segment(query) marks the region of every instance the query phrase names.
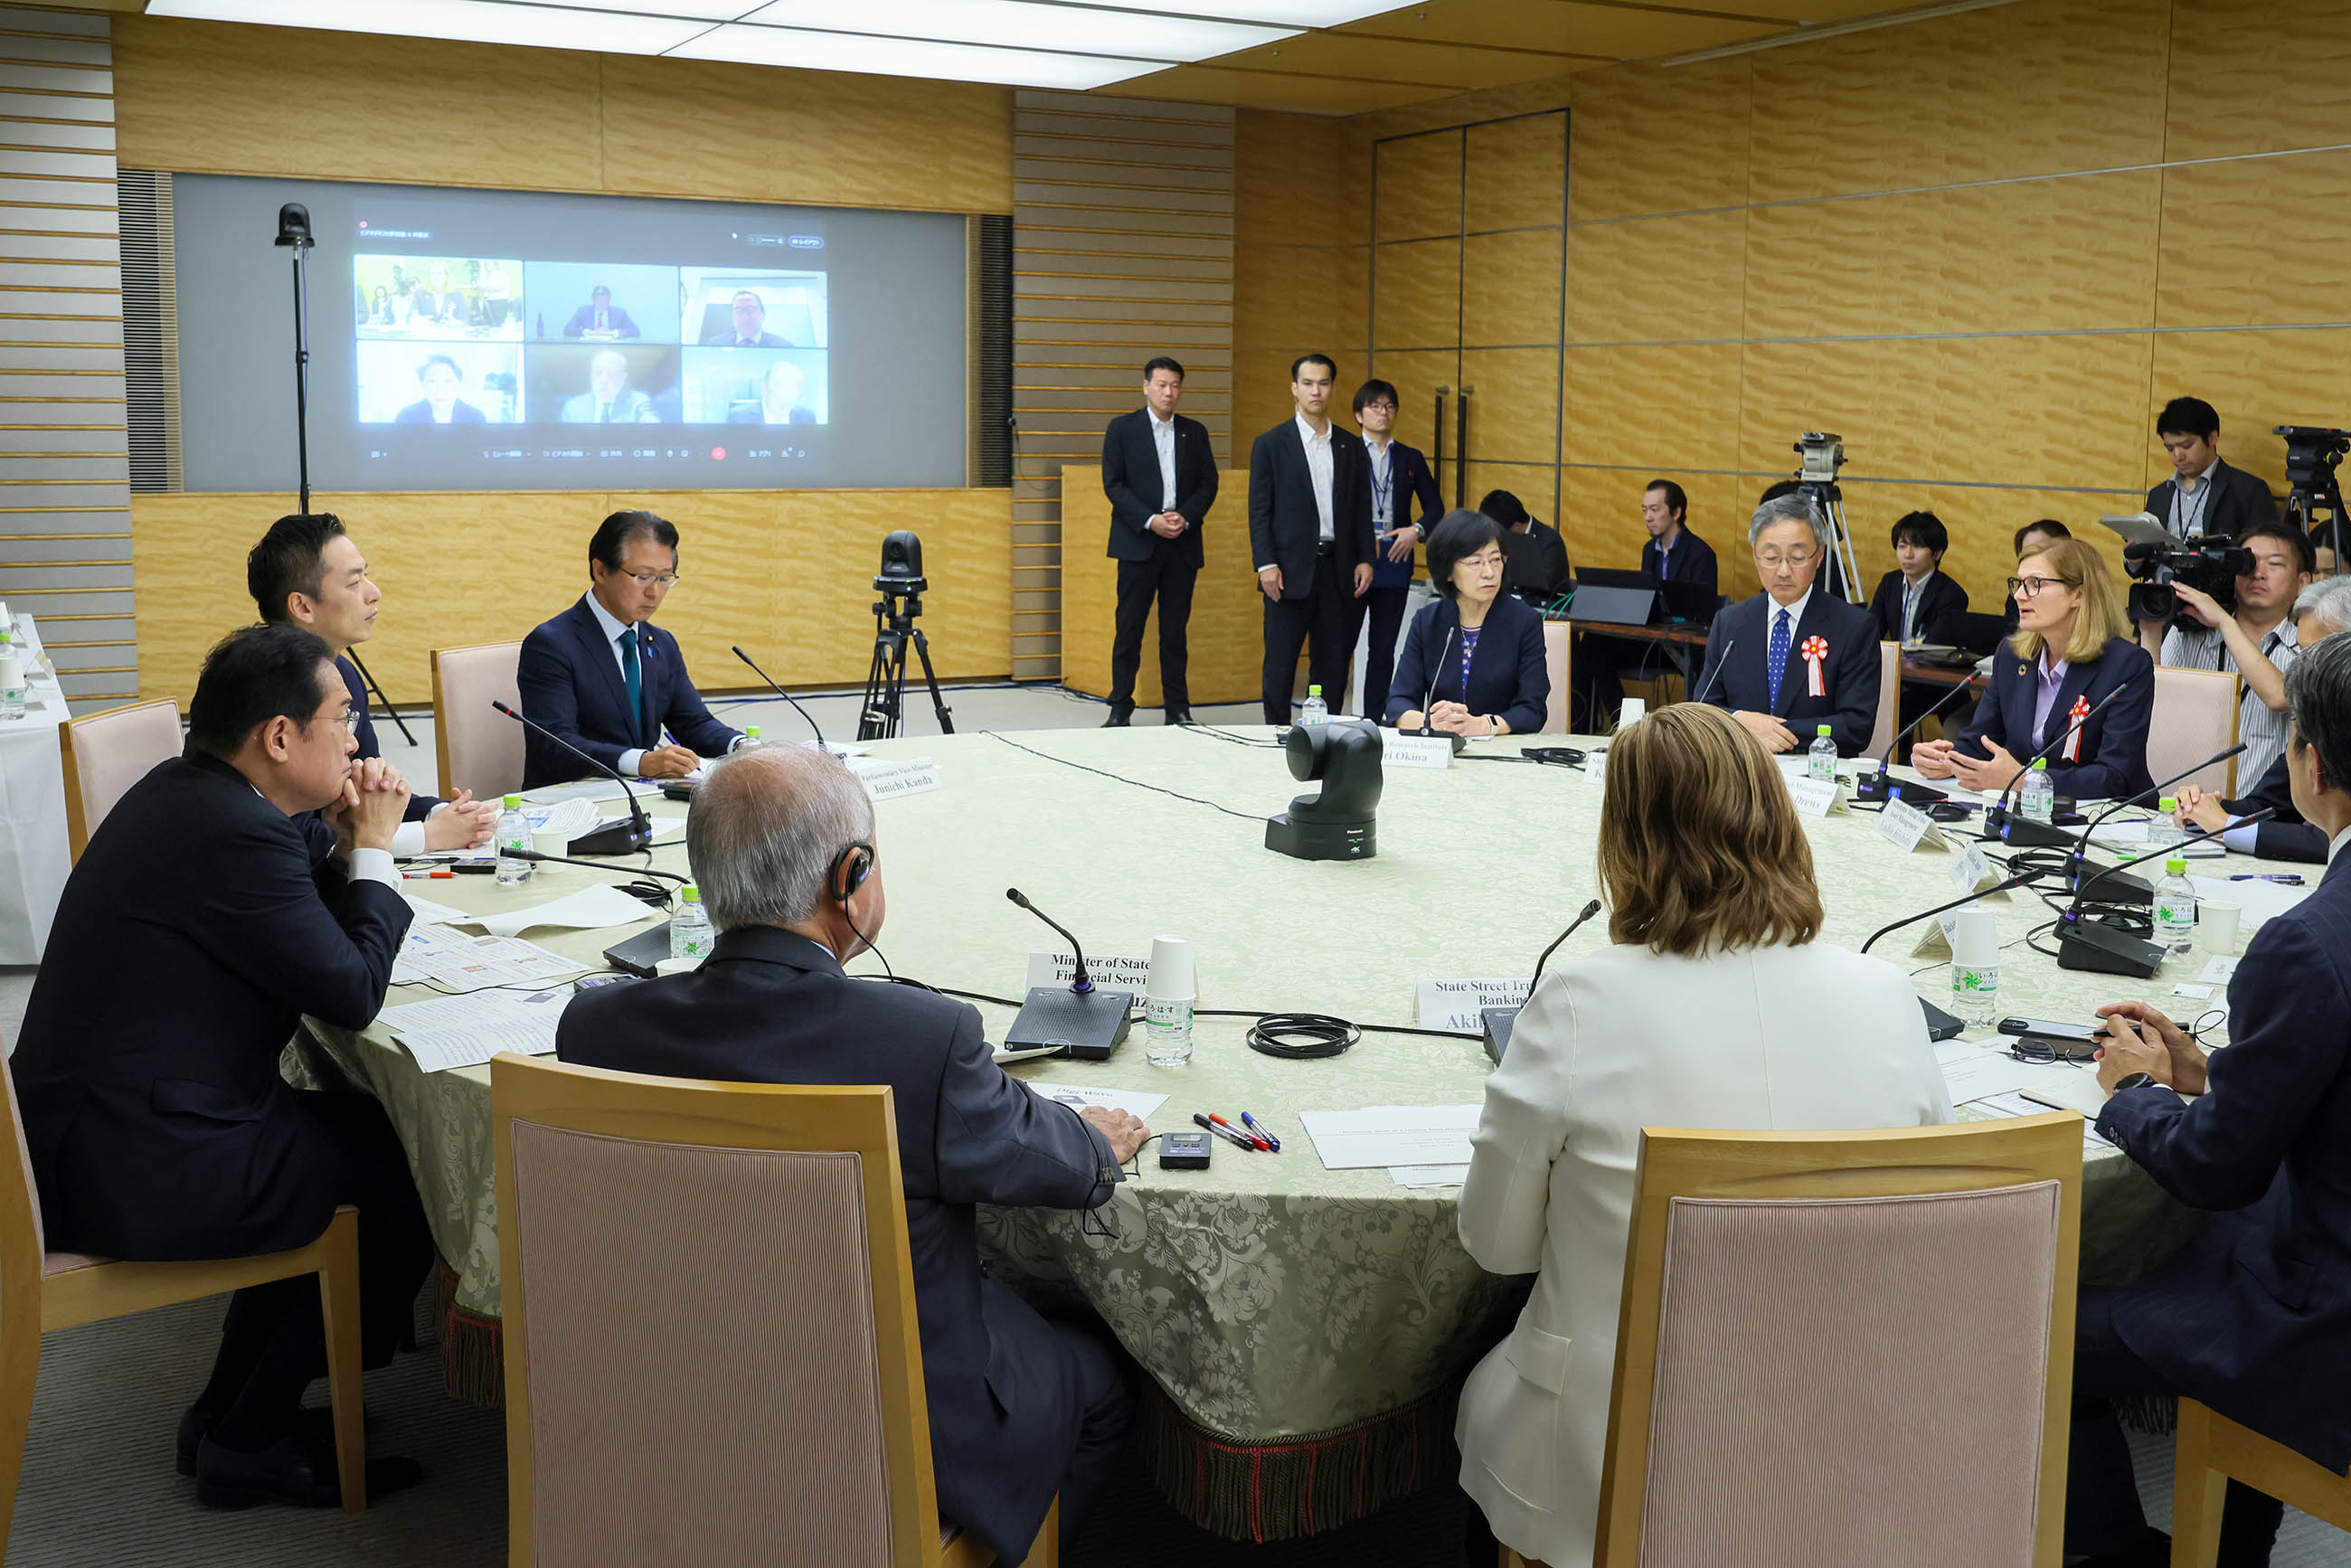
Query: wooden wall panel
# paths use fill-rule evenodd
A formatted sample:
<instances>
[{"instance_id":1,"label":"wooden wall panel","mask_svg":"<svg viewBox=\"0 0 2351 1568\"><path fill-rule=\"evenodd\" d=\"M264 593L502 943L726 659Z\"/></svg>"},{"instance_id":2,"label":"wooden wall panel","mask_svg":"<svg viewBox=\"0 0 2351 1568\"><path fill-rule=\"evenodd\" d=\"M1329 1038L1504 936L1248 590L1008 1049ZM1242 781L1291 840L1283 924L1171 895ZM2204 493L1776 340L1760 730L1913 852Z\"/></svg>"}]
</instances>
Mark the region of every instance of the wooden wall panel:
<instances>
[{"instance_id":1,"label":"wooden wall panel","mask_svg":"<svg viewBox=\"0 0 2351 1568\"><path fill-rule=\"evenodd\" d=\"M1011 595L1008 500L1003 490L627 493L583 492L316 494L313 504L344 517L386 596L378 633L361 653L395 702L429 701L429 649L518 638L586 591L586 543L601 517L623 506L648 506L680 525L682 577L660 621L678 636L697 683L709 689L740 689L754 683L727 649L739 641L788 686L862 685L873 646L871 581L883 534L903 525L921 533L931 587L921 620L941 677L998 677L1007 672ZM204 653L220 635L256 616L238 572L222 570L222 561L237 561L291 497L274 494L143 494L133 502L141 696L189 698ZM464 570L463 591L453 591L448 539L454 535L497 539L499 559L531 563L524 572Z\"/></svg>"},{"instance_id":2,"label":"wooden wall panel","mask_svg":"<svg viewBox=\"0 0 2351 1568\"><path fill-rule=\"evenodd\" d=\"M2157 320L2164 328L2311 323L2339 320L2351 314L2341 246L2296 237L2327 235L2351 212L2351 151L2328 151L2169 168L2163 172L2161 272Z\"/></svg>"},{"instance_id":3,"label":"wooden wall panel","mask_svg":"<svg viewBox=\"0 0 2351 1568\"><path fill-rule=\"evenodd\" d=\"M1546 114L1471 126L1467 132L1464 184L1465 232L1473 235L1512 229L1557 229L1563 221L1562 184L1566 171L1566 147L1562 119Z\"/></svg>"},{"instance_id":4,"label":"wooden wall panel","mask_svg":"<svg viewBox=\"0 0 2351 1568\"><path fill-rule=\"evenodd\" d=\"M1499 347L1559 341L1562 318L1562 230L1554 228L1469 235L1463 242L1460 340L1466 347Z\"/></svg>"},{"instance_id":5,"label":"wooden wall panel","mask_svg":"<svg viewBox=\"0 0 2351 1568\"><path fill-rule=\"evenodd\" d=\"M1750 79L1756 56L1741 56L1669 70L1651 65L1630 65L1575 77L1569 137L1569 218L1579 225L1641 214L1730 207L1747 203Z\"/></svg>"},{"instance_id":6,"label":"wooden wall panel","mask_svg":"<svg viewBox=\"0 0 2351 1568\"><path fill-rule=\"evenodd\" d=\"M2160 334L2156 337L2149 394L2137 434L2144 444L2140 485L2149 486L2170 475L2171 467L2152 431L2155 415L2168 398L2191 392L2211 402L2220 416L2220 447L2231 463L2259 475L2281 496L2285 490L2283 442L2271 432L2277 423L2299 423L2351 427L2351 324L2326 329L2207 331Z\"/></svg>"},{"instance_id":7,"label":"wooden wall panel","mask_svg":"<svg viewBox=\"0 0 2351 1568\"><path fill-rule=\"evenodd\" d=\"M1472 389L1470 452L1477 460L1552 465L1560 442L1560 358L1556 346L1532 349L1465 350L1461 356L1461 384Z\"/></svg>"},{"instance_id":8,"label":"wooden wall panel","mask_svg":"<svg viewBox=\"0 0 2351 1568\"><path fill-rule=\"evenodd\" d=\"M2172 159L2226 158L2351 142L2351 5L2343 0L2173 0L2174 32L2183 45L2172 53L2166 99L2166 155Z\"/></svg>"},{"instance_id":9,"label":"wooden wall panel","mask_svg":"<svg viewBox=\"0 0 2351 1568\"><path fill-rule=\"evenodd\" d=\"M1248 551L1247 505L1248 472L1220 471L1218 503L1201 536L1204 556L1187 629L1186 684L1195 705L1255 700L1260 693L1263 647L1261 600ZM1109 526L1107 502L1101 499L1100 467L1071 463L1062 470L1071 500L1064 519L1073 531L1062 582L1062 685L1100 697L1108 695L1116 595L1116 565L1100 546ZM1134 696L1138 707L1148 710L1161 704L1156 607L1145 632Z\"/></svg>"},{"instance_id":10,"label":"wooden wall panel","mask_svg":"<svg viewBox=\"0 0 2351 1568\"><path fill-rule=\"evenodd\" d=\"M1461 340L1461 241L1450 237L1378 245L1374 252L1374 314L1375 347L1416 350L1458 344Z\"/></svg>"},{"instance_id":11,"label":"wooden wall panel","mask_svg":"<svg viewBox=\"0 0 2351 1568\"><path fill-rule=\"evenodd\" d=\"M1400 402L1394 435L1433 457L1435 454L1434 411L1437 386L1456 386L1458 380L1458 354L1449 349L1412 352L1382 350L1373 358L1374 373L1397 386ZM1453 403L1447 399L1446 444L1449 450L1453 444ZM1439 476L1450 495L1450 469Z\"/></svg>"},{"instance_id":12,"label":"wooden wall panel","mask_svg":"<svg viewBox=\"0 0 2351 1568\"><path fill-rule=\"evenodd\" d=\"M1577 225L1568 235L1566 332L1570 343L1736 339L1743 333L1742 292L1747 263L1747 229L1755 214L1741 210Z\"/></svg>"},{"instance_id":13,"label":"wooden wall panel","mask_svg":"<svg viewBox=\"0 0 2351 1568\"><path fill-rule=\"evenodd\" d=\"M1610 463L1642 467L1729 471L1740 466L1740 427L1742 384L1742 346L1735 341L1699 344L1569 346L1565 358L1565 395L1561 458L1565 463Z\"/></svg>"},{"instance_id":14,"label":"wooden wall panel","mask_svg":"<svg viewBox=\"0 0 2351 1568\"><path fill-rule=\"evenodd\" d=\"M1378 197L1376 218L1379 241L1389 242L1459 235L1463 228L1463 144L1458 135L1442 133L1384 141L1375 154Z\"/></svg>"},{"instance_id":15,"label":"wooden wall panel","mask_svg":"<svg viewBox=\"0 0 2351 1568\"><path fill-rule=\"evenodd\" d=\"M1361 172L1350 169L1344 129L1338 121L1301 115L1241 110L1235 117L1234 445L1230 461L1242 465L1255 435L1291 415L1288 366L1300 354L1318 350L1339 360L1342 392L1349 392L1364 372L1369 298L1368 160Z\"/></svg>"}]
</instances>

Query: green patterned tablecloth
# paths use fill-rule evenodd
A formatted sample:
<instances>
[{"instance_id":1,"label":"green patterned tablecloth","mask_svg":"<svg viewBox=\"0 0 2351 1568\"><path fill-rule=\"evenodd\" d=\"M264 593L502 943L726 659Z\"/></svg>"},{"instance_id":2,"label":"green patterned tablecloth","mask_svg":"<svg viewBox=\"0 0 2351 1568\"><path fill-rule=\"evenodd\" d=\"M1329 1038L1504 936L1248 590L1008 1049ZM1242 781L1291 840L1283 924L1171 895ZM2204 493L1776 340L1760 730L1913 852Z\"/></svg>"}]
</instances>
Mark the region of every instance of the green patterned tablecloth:
<instances>
[{"instance_id":1,"label":"green patterned tablecloth","mask_svg":"<svg viewBox=\"0 0 2351 1568\"><path fill-rule=\"evenodd\" d=\"M1146 954L1154 934L1183 935L1196 946L1201 1006L1327 1011L1364 1022L1413 1024L1416 979L1520 975L1595 889L1593 852L1599 791L1575 770L1466 758L1446 772L1389 771L1373 862L1347 864L1292 862L1263 849L1261 818L1299 792L1277 750L1199 733L1143 728L903 738L875 751L937 758L945 788L882 804L877 840L892 900L882 947L900 974L961 989L1018 997L1028 955L1058 940L1003 896L1015 884L1101 954ZM1251 1112L1284 1140L1279 1156L1218 1145L1208 1172L1162 1172L1150 1152L1095 1225L1069 1213L988 1210L981 1232L997 1272L1038 1295L1079 1297L1103 1317L1191 1427L1233 1450L1289 1451L1422 1407L1503 1330L1520 1291L1472 1264L1455 1234L1455 1188L1399 1188L1384 1170L1325 1171L1298 1120L1301 1110L1478 1103L1488 1064L1476 1040L1374 1034L1338 1060L1285 1062L1247 1050L1238 1019L1202 1019L1188 1069L1151 1068L1134 1038L1107 1063L1027 1062L1013 1071L1030 1080L1165 1092L1155 1128L1187 1127L1194 1111ZM355 1035L315 1025L290 1063L298 1075L355 1080L383 1100L410 1150L461 1315L494 1322L500 1303L486 1068L423 1074L381 1025ZM1951 852L1896 850L1866 812L1809 821L1832 940L1855 946L1876 926L1950 896ZM2178 1243L2193 1223L2126 1159L2105 1150L2085 1164L2085 1279L2125 1280ZM2005 946L2001 1011L2075 1019L2109 998L2164 996L2203 962L2172 964L2153 982L2062 971L2022 942L2049 915L2038 898L1992 903ZM409 891L475 912L546 900L598 879L590 871L544 867L533 884L507 891L485 876L407 883ZM1949 977L1903 933L1875 950L1916 973L1920 994L1941 1000ZM527 933L547 946L590 959L628 932ZM1604 920L1594 920L1552 962L1605 944ZM1176 799L1037 755L1041 752L1196 798ZM1000 1038L1012 1009L983 1004L991 1038ZM664 838L680 838L679 807L663 806ZM684 870L683 846L658 851L661 864ZM1470 756L1514 755L1505 741Z\"/></svg>"}]
</instances>

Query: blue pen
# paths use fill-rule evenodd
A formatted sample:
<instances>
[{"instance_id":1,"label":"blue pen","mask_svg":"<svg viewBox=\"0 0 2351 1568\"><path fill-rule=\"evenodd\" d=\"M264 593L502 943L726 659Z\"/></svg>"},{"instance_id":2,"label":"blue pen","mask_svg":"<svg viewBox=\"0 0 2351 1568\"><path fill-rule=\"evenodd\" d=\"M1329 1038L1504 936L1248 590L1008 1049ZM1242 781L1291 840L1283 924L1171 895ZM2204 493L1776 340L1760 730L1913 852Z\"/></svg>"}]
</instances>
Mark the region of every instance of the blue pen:
<instances>
[{"instance_id":1,"label":"blue pen","mask_svg":"<svg viewBox=\"0 0 2351 1568\"><path fill-rule=\"evenodd\" d=\"M2260 880L2283 885L2302 886L2305 881L2300 873L2234 873L2228 878L2231 881L2249 880Z\"/></svg>"},{"instance_id":2,"label":"blue pen","mask_svg":"<svg viewBox=\"0 0 2351 1568\"><path fill-rule=\"evenodd\" d=\"M1265 1139L1273 1152L1280 1152L1280 1141L1247 1112L1243 1111L1241 1114L1242 1122L1253 1131Z\"/></svg>"}]
</instances>

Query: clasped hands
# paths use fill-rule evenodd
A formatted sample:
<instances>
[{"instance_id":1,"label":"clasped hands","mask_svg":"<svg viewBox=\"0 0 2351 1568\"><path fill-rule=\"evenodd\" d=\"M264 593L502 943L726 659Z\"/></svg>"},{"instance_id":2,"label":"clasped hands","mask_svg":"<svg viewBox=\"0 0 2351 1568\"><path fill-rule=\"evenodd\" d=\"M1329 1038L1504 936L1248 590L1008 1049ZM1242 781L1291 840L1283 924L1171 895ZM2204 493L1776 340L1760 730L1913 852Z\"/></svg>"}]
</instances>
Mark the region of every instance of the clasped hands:
<instances>
[{"instance_id":1,"label":"clasped hands","mask_svg":"<svg viewBox=\"0 0 2351 1568\"><path fill-rule=\"evenodd\" d=\"M1409 732L1420 729L1424 725L1439 732L1473 738L1491 737L1503 732L1492 717L1475 715L1464 704L1449 701L1435 701L1425 716L1417 710L1409 710L1399 716L1395 726L1399 731Z\"/></svg>"},{"instance_id":2,"label":"clasped hands","mask_svg":"<svg viewBox=\"0 0 2351 1568\"><path fill-rule=\"evenodd\" d=\"M1149 530L1165 538L1173 538L1180 536L1188 525L1182 513L1172 509L1155 515L1147 520L1146 527Z\"/></svg>"},{"instance_id":3,"label":"clasped hands","mask_svg":"<svg viewBox=\"0 0 2351 1568\"><path fill-rule=\"evenodd\" d=\"M2207 1054L2182 1028L2160 1011L2145 1002L2126 1001L2101 1007L2097 1015L2106 1022L2106 1037L2096 1054L2098 1082L2110 1092L2121 1079L2142 1071L2184 1095L2201 1095L2207 1089Z\"/></svg>"},{"instance_id":4,"label":"clasped hands","mask_svg":"<svg viewBox=\"0 0 2351 1568\"><path fill-rule=\"evenodd\" d=\"M1910 764L1922 775L1930 779L1956 778L1962 786L1973 790L1999 793L2018 780L2023 764L1996 742L1980 738L1976 742L1988 755L1981 760L1958 748L1951 741L1940 739L1917 743L1911 750Z\"/></svg>"},{"instance_id":5,"label":"clasped hands","mask_svg":"<svg viewBox=\"0 0 2351 1568\"><path fill-rule=\"evenodd\" d=\"M412 790L399 771L380 757L354 760L345 778L340 795L321 810L321 818L337 834L338 853L348 860L355 848L391 850L392 835L402 821Z\"/></svg>"}]
</instances>

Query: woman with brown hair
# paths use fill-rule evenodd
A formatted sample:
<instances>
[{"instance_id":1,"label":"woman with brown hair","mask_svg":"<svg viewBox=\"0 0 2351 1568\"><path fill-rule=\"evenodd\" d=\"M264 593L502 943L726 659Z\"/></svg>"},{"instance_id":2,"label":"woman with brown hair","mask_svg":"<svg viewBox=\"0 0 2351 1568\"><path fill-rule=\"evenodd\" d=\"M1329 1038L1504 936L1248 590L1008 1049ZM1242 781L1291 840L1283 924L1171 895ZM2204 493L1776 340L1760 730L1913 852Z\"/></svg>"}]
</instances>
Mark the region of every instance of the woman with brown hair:
<instances>
[{"instance_id":1,"label":"woman with brown hair","mask_svg":"<svg viewBox=\"0 0 2351 1568\"><path fill-rule=\"evenodd\" d=\"M1923 742L1913 748L1912 764L1928 779L1954 778L1969 789L1997 794L2018 783L2028 761L2047 747L2048 771L2056 793L2078 799L2129 797L2150 788L2146 755L2153 694L2153 659L2137 643L2106 560L2087 544L2069 538L2049 540L2020 560L2008 584L2018 606L2019 629L1992 658L1991 678L1970 722L1951 739Z\"/></svg>"},{"instance_id":2,"label":"woman with brown hair","mask_svg":"<svg viewBox=\"0 0 2351 1568\"><path fill-rule=\"evenodd\" d=\"M1464 1485L1497 1537L1527 1558L1561 1565L1591 1560L1640 1127L1822 1130L1930 1124L1951 1120L1950 1103L1909 978L1891 965L1816 939L1823 919L1808 841L1774 760L1729 714L1686 703L1657 711L1616 735L1609 758L1598 850L1613 946L1552 969L1518 1018L1506 1057L1490 1079L1458 1212L1461 1239L1484 1269L1538 1278L1512 1333L1470 1374L1456 1419Z\"/></svg>"}]
</instances>

